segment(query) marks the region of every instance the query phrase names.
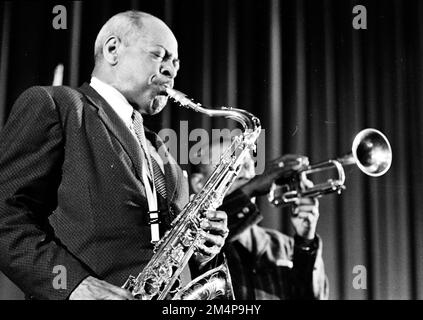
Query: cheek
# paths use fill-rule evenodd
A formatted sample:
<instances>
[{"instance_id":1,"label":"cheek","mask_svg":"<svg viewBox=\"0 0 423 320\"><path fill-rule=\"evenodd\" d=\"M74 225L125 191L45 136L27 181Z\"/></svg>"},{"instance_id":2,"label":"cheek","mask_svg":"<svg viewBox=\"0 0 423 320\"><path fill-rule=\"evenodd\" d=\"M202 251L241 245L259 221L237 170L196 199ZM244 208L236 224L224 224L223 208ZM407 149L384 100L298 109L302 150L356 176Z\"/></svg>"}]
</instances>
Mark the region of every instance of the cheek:
<instances>
[{"instance_id":1,"label":"cheek","mask_svg":"<svg viewBox=\"0 0 423 320\"><path fill-rule=\"evenodd\" d=\"M147 85L150 78L156 73L156 69L158 70L157 66L150 61L150 62L143 60L135 59L127 60L124 67L127 78L136 83L144 85Z\"/></svg>"},{"instance_id":2,"label":"cheek","mask_svg":"<svg viewBox=\"0 0 423 320\"><path fill-rule=\"evenodd\" d=\"M160 63L150 60L152 59L147 58L145 59L138 60L137 69L145 74L151 75L159 73L160 67Z\"/></svg>"}]
</instances>

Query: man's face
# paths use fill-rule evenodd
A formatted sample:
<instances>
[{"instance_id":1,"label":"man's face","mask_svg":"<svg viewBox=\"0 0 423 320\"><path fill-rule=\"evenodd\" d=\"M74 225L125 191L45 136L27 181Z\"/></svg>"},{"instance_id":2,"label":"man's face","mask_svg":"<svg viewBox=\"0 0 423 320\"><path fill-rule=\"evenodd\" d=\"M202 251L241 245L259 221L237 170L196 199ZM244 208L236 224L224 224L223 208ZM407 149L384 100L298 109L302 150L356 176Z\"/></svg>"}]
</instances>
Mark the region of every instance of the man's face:
<instances>
[{"instance_id":1,"label":"man's face","mask_svg":"<svg viewBox=\"0 0 423 320\"><path fill-rule=\"evenodd\" d=\"M228 191L228 194L239 188L245 184L250 180L256 175L255 170L255 164L253 159L252 158L250 153L248 153L246 157L245 157L242 165L241 170L235 181Z\"/></svg>"},{"instance_id":2,"label":"man's face","mask_svg":"<svg viewBox=\"0 0 423 320\"><path fill-rule=\"evenodd\" d=\"M255 164L253 158L249 152L244 159L242 163L241 168L239 174L227 193L228 194L239 188L245 184L250 180L256 175L255 170ZM219 146L218 144L214 144L210 150L211 153L210 156L212 162L211 165L207 166L207 169L205 173L205 181L211 175L220 158L220 156L225 150L229 145Z\"/></svg>"},{"instance_id":3,"label":"man's face","mask_svg":"<svg viewBox=\"0 0 423 320\"><path fill-rule=\"evenodd\" d=\"M142 32L134 37L132 41L128 46L122 45L122 49L119 52L119 61L116 67L117 84L120 90L130 103L142 113L152 115L161 111L167 103L167 97L164 93L164 89L168 87L172 88L179 66L177 41L170 29L161 21L157 19L144 19Z\"/></svg>"}]
</instances>

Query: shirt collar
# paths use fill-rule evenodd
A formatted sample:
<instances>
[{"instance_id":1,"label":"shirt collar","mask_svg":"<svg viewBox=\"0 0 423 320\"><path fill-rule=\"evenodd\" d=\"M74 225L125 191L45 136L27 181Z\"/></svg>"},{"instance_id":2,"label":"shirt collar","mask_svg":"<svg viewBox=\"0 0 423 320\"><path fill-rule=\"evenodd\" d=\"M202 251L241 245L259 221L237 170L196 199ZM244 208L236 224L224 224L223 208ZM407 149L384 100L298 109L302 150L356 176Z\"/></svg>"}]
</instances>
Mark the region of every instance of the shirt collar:
<instances>
[{"instance_id":1,"label":"shirt collar","mask_svg":"<svg viewBox=\"0 0 423 320\"><path fill-rule=\"evenodd\" d=\"M127 100L117 89L93 76L90 82L90 86L96 90L106 101L124 122L129 129L132 125L132 121L133 107L129 104Z\"/></svg>"}]
</instances>

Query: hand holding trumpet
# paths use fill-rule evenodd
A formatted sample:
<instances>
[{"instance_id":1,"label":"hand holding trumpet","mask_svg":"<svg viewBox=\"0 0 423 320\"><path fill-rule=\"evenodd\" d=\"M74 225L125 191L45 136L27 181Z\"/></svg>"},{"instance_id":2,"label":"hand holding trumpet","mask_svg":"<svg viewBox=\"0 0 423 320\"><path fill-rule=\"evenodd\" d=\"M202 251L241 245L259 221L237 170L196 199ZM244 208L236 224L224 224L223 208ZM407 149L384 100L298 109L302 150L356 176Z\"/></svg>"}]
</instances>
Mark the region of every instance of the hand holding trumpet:
<instances>
[{"instance_id":1,"label":"hand holding trumpet","mask_svg":"<svg viewBox=\"0 0 423 320\"><path fill-rule=\"evenodd\" d=\"M314 240L316 233L316 229L319 216L319 202L317 198L307 197L301 197L296 200L291 208L291 222L297 235L305 239L310 240ZM304 189L313 187L313 183L309 180L305 179L301 181Z\"/></svg>"},{"instance_id":2,"label":"hand holding trumpet","mask_svg":"<svg viewBox=\"0 0 423 320\"><path fill-rule=\"evenodd\" d=\"M243 192L247 195L251 197L264 195L268 193L273 182L277 179L288 179L292 176L298 171L308 166L308 158L304 156L291 154L287 154L280 157L267 163L263 174L255 176L247 183L241 188Z\"/></svg>"},{"instance_id":3,"label":"hand holding trumpet","mask_svg":"<svg viewBox=\"0 0 423 320\"><path fill-rule=\"evenodd\" d=\"M267 163L263 174L255 176L247 183L241 187L243 192L250 197L258 196L267 194L275 180L288 183L293 177L297 175L298 171L305 169L309 164L308 158L302 155L288 154L280 157ZM292 203L291 212L291 221L297 235L306 239L311 240L315 238L317 222L319 217L319 203L316 198L308 197L299 197L296 201ZM313 183L304 176L301 176L300 180L301 188L305 189L313 187Z\"/></svg>"}]
</instances>

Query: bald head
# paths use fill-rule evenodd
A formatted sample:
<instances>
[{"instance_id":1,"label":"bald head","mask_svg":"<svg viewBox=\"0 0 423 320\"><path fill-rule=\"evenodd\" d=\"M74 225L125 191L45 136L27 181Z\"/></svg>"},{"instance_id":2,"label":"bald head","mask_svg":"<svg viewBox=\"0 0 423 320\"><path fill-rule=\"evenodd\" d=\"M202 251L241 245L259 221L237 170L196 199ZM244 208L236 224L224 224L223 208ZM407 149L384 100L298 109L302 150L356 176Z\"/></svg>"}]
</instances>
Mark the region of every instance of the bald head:
<instances>
[{"instance_id":1,"label":"bald head","mask_svg":"<svg viewBox=\"0 0 423 320\"><path fill-rule=\"evenodd\" d=\"M99 32L96 39L94 49L94 56L96 64L103 59L103 46L109 37L114 36L119 38L124 45L128 46L136 41L145 34L146 29L145 22L152 21L166 25L160 19L150 14L144 12L131 10L119 13L110 18L103 26Z\"/></svg>"}]
</instances>

